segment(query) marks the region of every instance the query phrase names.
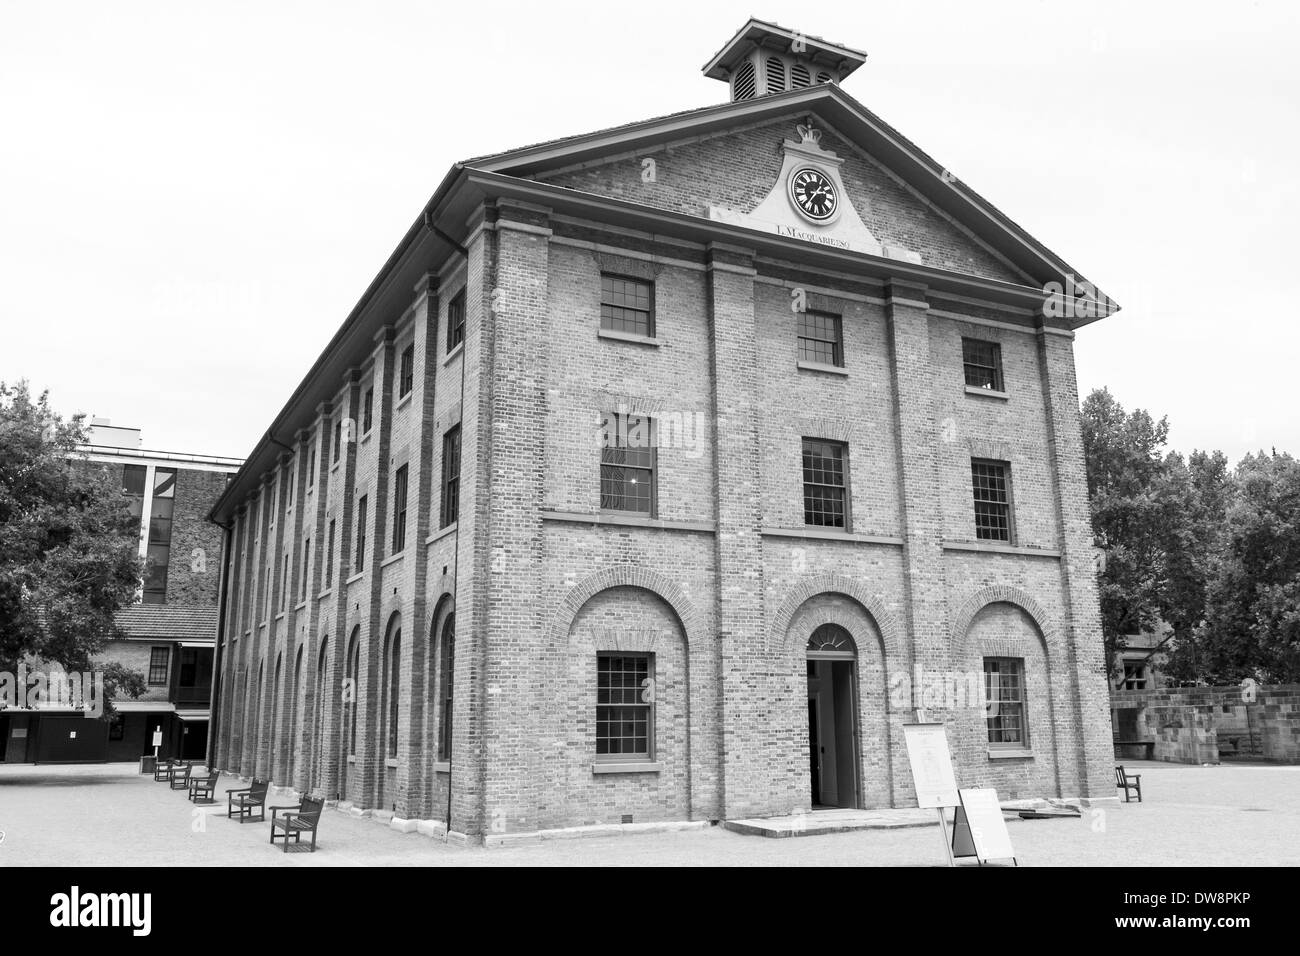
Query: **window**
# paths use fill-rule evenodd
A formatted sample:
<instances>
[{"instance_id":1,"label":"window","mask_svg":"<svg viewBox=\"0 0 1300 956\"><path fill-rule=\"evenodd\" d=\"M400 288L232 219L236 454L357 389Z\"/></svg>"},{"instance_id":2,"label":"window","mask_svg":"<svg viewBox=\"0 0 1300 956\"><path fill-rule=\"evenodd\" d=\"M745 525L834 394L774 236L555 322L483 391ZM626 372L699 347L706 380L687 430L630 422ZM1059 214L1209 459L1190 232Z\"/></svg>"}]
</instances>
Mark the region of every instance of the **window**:
<instances>
[{"instance_id":1,"label":"window","mask_svg":"<svg viewBox=\"0 0 1300 956\"><path fill-rule=\"evenodd\" d=\"M802 465L803 473L805 525L848 529L847 448L841 443L804 438L802 446Z\"/></svg>"},{"instance_id":2,"label":"window","mask_svg":"<svg viewBox=\"0 0 1300 956\"><path fill-rule=\"evenodd\" d=\"M624 413L609 413L605 417L602 439L600 477L600 506L602 510L629 512L651 515L655 513L654 487L656 462L653 420L647 416Z\"/></svg>"},{"instance_id":3,"label":"window","mask_svg":"<svg viewBox=\"0 0 1300 956\"><path fill-rule=\"evenodd\" d=\"M367 496L363 496L358 500L357 536L357 546L354 564L355 571L359 573L364 570L365 564L366 534L367 530L368 502Z\"/></svg>"},{"instance_id":4,"label":"window","mask_svg":"<svg viewBox=\"0 0 1300 956\"><path fill-rule=\"evenodd\" d=\"M148 675L148 684L153 685L165 685L167 682L170 651L169 647L163 646L156 646L151 648L150 661Z\"/></svg>"},{"instance_id":5,"label":"window","mask_svg":"<svg viewBox=\"0 0 1300 956\"><path fill-rule=\"evenodd\" d=\"M408 345L401 354L400 367L399 398L403 398L411 392L413 384L414 345Z\"/></svg>"},{"instance_id":6,"label":"window","mask_svg":"<svg viewBox=\"0 0 1300 956\"><path fill-rule=\"evenodd\" d=\"M342 439L342 419L340 418L334 422L333 435L333 440L331 452L332 462L337 463L340 458Z\"/></svg>"},{"instance_id":7,"label":"window","mask_svg":"<svg viewBox=\"0 0 1300 956\"><path fill-rule=\"evenodd\" d=\"M1028 742L1024 697L1023 661L1019 659L1003 658L984 658L984 669L986 696L986 719L988 744L992 748L1028 749Z\"/></svg>"},{"instance_id":8,"label":"window","mask_svg":"<svg viewBox=\"0 0 1300 956\"><path fill-rule=\"evenodd\" d=\"M600 653L597 661L596 755L651 759L653 680L651 654L612 654Z\"/></svg>"},{"instance_id":9,"label":"window","mask_svg":"<svg viewBox=\"0 0 1300 956\"><path fill-rule=\"evenodd\" d=\"M148 538L148 555L151 562L144 581L142 599L145 604L165 604L168 574L176 478L176 469L160 469L154 470L153 493L151 505Z\"/></svg>"},{"instance_id":10,"label":"window","mask_svg":"<svg viewBox=\"0 0 1300 956\"><path fill-rule=\"evenodd\" d=\"M334 519L329 521L327 533L326 552L326 558L324 570L324 589L327 590L332 587L332 569L334 557L335 523Z\"/></svg>"},{"instance_id":11,"label":"window","mask_svg":"<svg viewBox=\"0 0 1300 956\"><path fill-rule=\"evenodd\" d=\"M311 553L311 538L307 537L304 541L302 563L302 576L300 587L299 601L303 602L307 600L309 589L310 563Z\"/></svg>"},{"instance_id":12,"label":"window","mask_svg":"<svg viewBox=\"0 0 1300 956\"><path fill-rule=\"evenodd\" d=\"M450 302L448 306L447 333L447 353L451 352L463 342L465 329L465 293L462 289Z\"/></svg>"},{"instance_id":13,"label":"window","mask_svg":"<svg viewBox=\"0 0 1300 956\"><path fill-rule=\"evenodd\" d=\"M281 576L281 587L279 608L280 612L286 611L289 593L290 563L290 553L287 549L282 556L282 562L279 568Z\"/></svg>"},{"instance_id":14,"label":"window","mask_svg":"<svg viewBox=\"0 0 1300 956\"><path fill-rule=\"evenodd\" d=\"M973 459L971 464L974 500L976 532L977 539L1011 542L1011 521L1009 495L1009 465L1005 462L988 461Z\"/></svg>"},{"instance_id":15,"label":"window","mask_svg":"<svg viewBox=\"0 0 1300 956\"><path fill-rule=\"evenodd\" d=\"M841 328L841 317L830 313L811 311L805 311L798 314L799 329L798 333L799 361L843 367Z\"/></svg>"},{"instance_id":16,"label":"window","mask_svg":"<svg viewBox=\"0 0 1300 956\"><path fill-rule=\"evenodd\" d=\"M348 709L347 752L351 757L356 755L357 720L359 689L359 652L358 629L354 629L350 642L349 653L347 659L344 692L344 702Z\"/></svg>"},{"instance_id":17,"label":"window","mask_svg":"<svg viewBox=\"0 0 1300 956\"><path fill-rule=\"evenodd\" d=\"M963 338L962 342L965 385L1000 392L1004 390L1000 347L999 343Z\"/></svg>"},{"instance_id":18,"label":"window","mask_svg":"<svg viewBox=\"0 0 1300 956\"><path fill-rule=\"evenodd\" d=\"M401 633L400 628L394 632L391 642L388 671L388 677L387 752L388 758L396 758L398 751L398 727L400 676L400 637Z\"/></svg>"},{"instance_id":19,"label":"window","mask_svg":"<svg viewBox=\"0 0 1300 956\"><path fill-rule=\"evenodd\" d=\"M441 641L438 687L438 692L440 703L437 709L440 717L438 748L438 761L447 761L451 760L452 738L452 707L454 683L455 623L454 612L449 614L443 626Z\"/></svg>"},{"instance_id":20,"label":"window","mask_svg":"<svg viewBox=\"0 0 1300 956\"><path fill-rule=\"evenodd\" d=\"M1122 688L1126 690L1136 690L1147 689L1147 668L1145 662L1126 662L1123 667Z\"/></svg>"},{"instance_id":21,"label":"window","mask_svg":"<svg viewBox=\"0 0 1300 956\"><path fill-rule=\"evenodd\" d=\"M308 448L309 470L307 477L307 488L314 488L316 467L316 449L314 440L309 442Z\"/></svg>"},{"instance_id":22,"label":"window","mask_svg":"<svg viewBox=\"0 0 1300 956\"><path fill-rule=\"evenodd\" d=\"M363 420L362 433L366 434L371 431L373 423L373 402L374 392L373 388L367 388L364 394L363 405Z\"/></svg>"},{"instance_id":23,"label":"window","mask_svg":"<svg viewBox=\"0 0 1300 956\"><path fill-rule=\"evenodd\" d=\"M124 739L124 719L122 713L116 711L110 718L108 739L111 741L120 741Z\"/></svg>"},{"instance_id":24,"label":"window","mask_svg":"<svg viewBox=\"0 0 1300 956\"><path fill-rule=\"evenodd\" d=\"M395 477L394 492L394 518L392 540L392 553L401 553L405 547L407 508L407 489L408 465L403 465L397 469Z\"/></svg>"},{"instance_id":25,"label":"window","mask_svg":"<svg viewBox=\"0 0 1300 956\"><path fill-rule=\"evenodd\" d=\"M634 279L602 274L601 279L601 329L630 333L650 337L654 337L653 300L653 287L650 283Z\"/></svg>"},{"instance_id":26,"label":"window","mask_svg":"<svg viewBox=\"0 0 1300 956\"><path fill-rule=\"evenodd\" d=\"M442 451L442 495L440 521L440 527L445 528L458 521L459 482L461 463L461 433L460 426L456 426L445 432Z\"/></svg>"}]
</instances>

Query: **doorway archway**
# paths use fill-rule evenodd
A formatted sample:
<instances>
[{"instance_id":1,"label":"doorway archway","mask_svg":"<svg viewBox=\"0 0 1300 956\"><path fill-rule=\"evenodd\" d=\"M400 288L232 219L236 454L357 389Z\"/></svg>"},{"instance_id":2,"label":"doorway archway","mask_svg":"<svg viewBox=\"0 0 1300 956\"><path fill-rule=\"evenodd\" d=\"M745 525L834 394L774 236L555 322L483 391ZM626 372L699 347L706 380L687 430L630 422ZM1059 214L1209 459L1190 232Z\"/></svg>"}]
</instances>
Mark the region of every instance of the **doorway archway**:
<instances>
[{"instance_id":1,"label":"doorway archway","mask_svg":"<svg viewBox=\"0 0 1300 956\"><path fill-rule=\"evenodd\" d=\"M858 753L857 648L846 628L827 622L813 631L806 644L810 787L812 808L835 808L856 809L862 804Z\"/></svg>"}]
</instances>

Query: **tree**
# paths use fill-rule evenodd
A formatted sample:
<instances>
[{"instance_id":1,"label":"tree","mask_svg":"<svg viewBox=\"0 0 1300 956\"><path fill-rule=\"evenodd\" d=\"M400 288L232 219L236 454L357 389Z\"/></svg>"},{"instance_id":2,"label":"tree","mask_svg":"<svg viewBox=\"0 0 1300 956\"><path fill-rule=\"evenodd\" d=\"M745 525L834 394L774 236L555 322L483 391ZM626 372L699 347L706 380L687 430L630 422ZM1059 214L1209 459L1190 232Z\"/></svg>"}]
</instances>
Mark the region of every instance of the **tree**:
<instances>
[{"instance_id":1,"label":"tree","mask_svg":"<svg viewBox=\"0 0 1300 956\"><path fill-rule=\"evenodd\" d=\"M75 447L86 439L81 414L65 421L50 408L46 392L34 400L25 380L12 387L0 382L0 670L16 671L18 662L30 655L69 671L92 671L92 660L110 639L123 636L113 618L118 609L134 601L144 566L138 554L139 526L118 483L106 471L75 460ZM115 671L115 686L128 694L134 685L130 678Z\"/></svg>"},{"instance_id":2,"label":"tree","mask_svg":"<svg viewBox=\"0 0 1300 956\"><path fill-rule=\"evenodd\" d=\"M1146 411L1138 409L1128 414L1106 389L1092 391L1082 405L1082 425L1087 476L1095 539L1106 555L1098 580L1103 634L1107 661L1112 674L1117 669L1117 652L1122 636L1154 628L1162 611L1161 595L1173 494L1163 451L1169 430L1166 418L1155 422Z\"/></svg>"},{"instance_id":3,"label":"tree","mask_svg":"<svg viewBox=\"0 0 1300 956\"><path fill-rule=\"evenodd\" d=\"M1237 466L1224 516L1221 550L1208 583L1203 621L1187 639L1179 641L1169 659L1169 670L1175 676L1215 683L1236 683L1249 676L1262 683L1300 683L1300 463L1288 454L1249 455Z\"/></svg>"}]
</instances>

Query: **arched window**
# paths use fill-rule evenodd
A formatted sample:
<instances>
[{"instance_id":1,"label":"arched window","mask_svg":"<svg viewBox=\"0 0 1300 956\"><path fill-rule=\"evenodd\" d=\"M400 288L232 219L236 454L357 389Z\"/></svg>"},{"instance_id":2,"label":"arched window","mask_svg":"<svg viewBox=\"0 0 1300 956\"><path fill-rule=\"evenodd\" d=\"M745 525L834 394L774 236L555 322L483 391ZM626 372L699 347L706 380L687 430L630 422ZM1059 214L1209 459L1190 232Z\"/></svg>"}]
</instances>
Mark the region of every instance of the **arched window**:
<instances>
[{"instance_id":1,"label":"arched window","mask_svg":"<svg viewBox=\"0 0 1300 956\"><path fill-rule=\"evenodd\" d=\"M767 93L771 94L785 91L786 85L785 63L778 57L768 57L766 65L767 83Z\"/></svg>"},{"instance_id":2,"label":"arched window","mask_svg":"<svg viewBox=\"0 0 1300 956\"><path fill-rule=\"evenodd\" d=\"M816 76L816 82L819 84L823 84L831 82L832 78L830 74L826 72L819 72Z\"/></svg>"},{"instance_id":3,"label":"arched window","mask_svg":"<svg viewBox=\"0 0 1300 956\"><path fill-rule=\"evenodd\" d=\"M282 669L282 654L277 654L271 691L271 705L268 729L269 744L268 773L274 773L276 749L278 741L277 732L278 705L280 684Z\"/></svg>"},{"instance_id":4,"label":"arched window","mask_svg":"<svg viewBox=\"0 0 1300 956\"><path fill-rule=\"evenodd\" d=\"M439 680L437 696L437 710L440 722L437 753L439 761L449 761L451 756L452 742L452 721L454 677L455 629L455 613L448 614L442 628L439 652Z\"/></svg>"},{"instance_id":5,"label":"arched window","mask_svg":"<svg viewBox=\"0 0 1300 956\"><path fill-rule=\"evenodd\" d=\"M807 643L806 654L811 659L851 659L856 657L856 647L852 638L844 628L836 624L828 623L821 625L814 630Z\"/></svg>"},{"instance_id":6,"label":"arched window","mask_svg":"<svg viewBox=\"0 0 1300 956\"><path fill-rule=\"evenodd\" d=\"M799 63L795 63L791 69L791 89L804 88L810 86L812 81L810 73L806 65Z\"/></svg>"},{"instance_id":7,"label":"arched window","mask_svg":"<svg viewBox=\"0 0 1300 956\"><path fill-rule=\"evenodd\" d=\"M738 101L753 98L756 93L756 79L754 66L752 60L747 60L742 63L733 76L733 100Z\"/></svg>"},{"instance_id":8,"label":"arched window","mask_svg":"<svg viewBox=\"0 0 1300 956\"><path fill-rule=\"evenodd\" d=\"M343 700L347 713L347 754L354 757L356 753L356 738L359 689L359 627L354 629L350 639L348 654L346 660L346 674Z\"/></svg>"},{"instance_id":9,"label":"arched window","mask_svg":"<svg viewBox=\"0 0 1300 956\"><path fill-rule=\"evenodd\" d=\"M297 652L288 701L288 705L290 709L287 734L288 748L288 774L291 786L296 762L299 702L305 645L300 645Z\"/></svg>"},{"instance_id":10,"label":"arched window","mask_svg":"<svg viewBox=\"0 0 1300 956\"><path fill-rule=\"evenodd\" d=\"M398 724L400 693L400 653L401 633L400 626L394 629L389 642L387 693L387 756L396 759L398 752Z\"/></svg>"},{"instance_id":11,"label":"arched window","mask_svg":"<svg viewBox=\"0 0 1300 956\"><path fill-rule=\"evenodd\" d=\"M324 718L328 695L329 678L328 669L328 636L322 638L316 679L315 712L313 716L312 743L311 752L313 756L310 771L316 786L322 786L323 782Z\"/></svg>"}]
</instances>

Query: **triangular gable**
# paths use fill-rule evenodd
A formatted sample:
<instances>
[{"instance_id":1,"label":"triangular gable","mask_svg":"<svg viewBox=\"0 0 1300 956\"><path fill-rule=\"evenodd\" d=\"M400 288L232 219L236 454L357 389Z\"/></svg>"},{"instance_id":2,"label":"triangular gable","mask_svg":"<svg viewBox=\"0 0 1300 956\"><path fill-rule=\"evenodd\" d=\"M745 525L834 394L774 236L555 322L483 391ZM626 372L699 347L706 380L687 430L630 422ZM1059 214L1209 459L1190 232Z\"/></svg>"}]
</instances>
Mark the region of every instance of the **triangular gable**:
<instances>
[{"instance_id":1,"label":"triangular gable","mask_svg":"<svg viewBox=\"0 0 1300 956\"><path fill-rule=\"evenodd\" d=\"M705 218L723 218L719 209L743 217L779 208L771 198L788 188L781 175L789 172L788 146L801 140L798 128L811 120L821 133L819 148L836 155L845 199L882 250L851 246L852 250L903 259L951 272L1037 288L1053 288L1052 283L1088 295L1092 290L1079 273L833 83L681 113L466 161L464 165ZM795 216L812 237L836 232ZM1119 307L1097 290L1103 317Z\"/></svg>"}]
</instances>

